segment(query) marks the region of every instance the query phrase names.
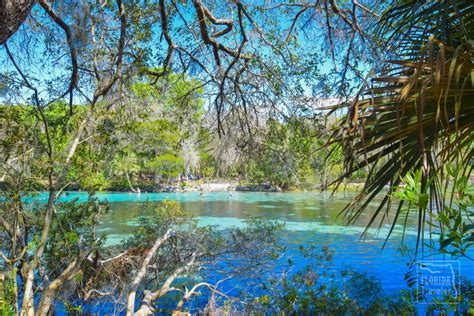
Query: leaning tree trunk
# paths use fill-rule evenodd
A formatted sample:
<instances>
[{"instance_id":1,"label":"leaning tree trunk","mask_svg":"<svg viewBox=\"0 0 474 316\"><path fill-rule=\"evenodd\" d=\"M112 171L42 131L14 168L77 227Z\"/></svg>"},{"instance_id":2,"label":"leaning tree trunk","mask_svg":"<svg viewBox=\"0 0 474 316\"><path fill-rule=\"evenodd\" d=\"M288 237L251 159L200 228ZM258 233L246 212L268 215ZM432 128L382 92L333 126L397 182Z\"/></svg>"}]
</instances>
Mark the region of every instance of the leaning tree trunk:
<instances>
[{"instance_id":1,"label":"leaning tree trunk","mask_svg":"<svg viewBox=\"0 0 474 316\"><path fill-rule=\"evenodd\" d=\"M132 191L132 192L136 192L137 191L133 186L131 182L131 180L128 172L125 172L126 177L129 187Z\"/></svg>"},{"instance_id":2,"label":"leaning tree trunk","mask_svg":"<svg viewBox=\"0 0 474 316\"><path fill-rule=\"evenodd\" d=\"M6 304L7 299L5 291L5 275L1 269L0 271L0 311L4 310L6 306L7 302Z\"/></svg>"},{"instance_id":3,"label":"leaning tree trunk","mask_svg":"<svg viewBox=\"0 0 474 316\"><path fill-rule=\"evenodd\" d=\"M14 34L29 14L32 8L35 3L35 0L0 0L0 45L6 42L10 36Z\"/></svg>"}]
</instances>

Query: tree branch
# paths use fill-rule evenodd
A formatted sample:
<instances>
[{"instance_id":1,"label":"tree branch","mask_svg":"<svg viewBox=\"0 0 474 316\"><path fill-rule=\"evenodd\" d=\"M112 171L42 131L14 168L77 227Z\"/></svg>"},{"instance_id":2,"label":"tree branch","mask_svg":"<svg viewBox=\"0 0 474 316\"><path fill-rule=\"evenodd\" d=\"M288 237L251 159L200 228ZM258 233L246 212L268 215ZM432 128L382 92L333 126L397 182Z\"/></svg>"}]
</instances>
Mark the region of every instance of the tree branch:
<instances>
[{"instance_id":1,"label":"tree branch","mask_svg":"<svg viewBox=\"0 0 474 316\"><path fill-rule=\"evenodd\" d=\"M180 275L184 272L189 271L194 264L197 257L197 253L193 253L190 258L185 265L177 268L175 270L165 281L162 286L158 291L152 292L148 292L143 299L140 309L137 311L136 315L148 315L154 311L151 308L151 304L166 293L177 290L171 286L172 282Z\"/></svg>"},{"instance_id":2,"label":"tree branch","mask_svg":"<svg viewBox=\"0 0 474 316\"><path fill-rule=\"evenodd\" d=\"M140 269L132 282L130 290L127 299L127 311L125 315L130 316L134 314L134 310L136 294L138 288L142 281L145 276L148 266L156 252L159 248L171 235L171 229L170 227L162 237L157 239L145 258L142 264Z\"/></svg>"}]
</instances>

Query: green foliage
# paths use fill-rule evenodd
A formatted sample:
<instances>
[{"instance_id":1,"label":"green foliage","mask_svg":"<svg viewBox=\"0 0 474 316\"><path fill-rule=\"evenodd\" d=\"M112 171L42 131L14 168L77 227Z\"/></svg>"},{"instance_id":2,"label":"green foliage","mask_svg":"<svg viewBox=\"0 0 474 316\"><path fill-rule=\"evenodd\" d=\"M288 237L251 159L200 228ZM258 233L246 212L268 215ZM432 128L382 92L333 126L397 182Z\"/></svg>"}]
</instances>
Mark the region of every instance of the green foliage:
<instances>
[{"instance_id":1,"label":"green foliage","mask_svg":"<svg viewBox=\"0 0 474 316\"><path fill-rule=\"evenodd\" d=\"M16 274L15 269L6 274L0 270L0 315L5 316L11 316L15 315L13 306L15 301L14 298L15 293L15 289L14 285Z\"/></svg>"},{"instance_id":2,"label":"green foliage","mask_svg":"<svg viewBox=\"0 0 474 316\"><path fill-rule=\"evenodd\" d=\"M135 234L125 242L125 248L134 247L147 247L154 242L157 237L163 235L167 229L173 226L180 228L180 225L190 224L192 228L196 227L189 221L191 217L182 209L178 202L169 200L167 200L155 205L150 205L152 210L149 214L138 217L139 229ZM193 230L188 226L186 225L186 230Z\"/></svg>"},{"instance_id":3,"label":"green foliage","mask_svg":"<svg viewBox=\"0 0 474 316\"><path fill-rule=\"evenodd\" d=\"M140 169L140 167L138 159L135 153L131 152L127 152L121 155L117 155L114 159L112 163L112 169L114 173L121 176L126 174L127 173L132 174L138 172Z\"/></svg>"},{"instance_id":4,"label":"green foliage","mask_svg":"<svg viewBox=\"0 0 474 316\"><path fill-rule=\"evenodd\" d=\"M199 81L185 76L171 73L157 81L147 75L137 76L128 85L129 95L125 101L125 106L116 106L107 109L98 103L84 135L73 156L66 177L67 181L71 183L73 188L87 190L101 190L110 188L113 181L115 189L133 188L134 177L138 174L156 173L156 177L171 178L182 172L182 158L178 154L183 141L199 137L202 130L201 121L204 114L203 107L204 103L201 97L203 90ZM0 106L2 134L0 143L2 155L16 159L23 159L18 163L29 164L28 174L35 175L29 179L38 186L45 186L45 176L49 171L50 162L46 150L48 141L45 133L37 124L43 119L37 107L30 106ZM49 134L55 155L54 168L60 172L65 155L58 153L67 153L81 121L85 118L87 106L77 105L70 106L64 102L55 102L42 109L48 128ZM126 181L117 181L117 177L123 177ZM202 152L207 148L201 147Z\"/></svg>"},{"instance_id":5,"label":"green foliage","mask_svg":"<svg viewBox=\"0 0 474 316\"><path fill-rule=\"evenodd\" d=\"M45 250L44 263L45 267L55 270L60 266L65 266L72 260L78 256L81 251L90 251L101 248L103 240L103 236L96 233L95 228L98 223L100 214L108 211L108 207L106 202L101 202L92 196L84 203L77 203L77 200L63 203L58 203L56 207L56 220L52 224L48 242ZM42 228L42 223L38 222L35 227ZM43 212L40 209L35 212Z\"/></svg>"},{"instance_id":6,"label":"green foliage","mask_svg":"<svg viewBox=\"0 0 474 316\"><path fill-rule=\"evenodd\" d=\"M204 152L200 154L200 166L199 170L201 175L205 177L209 178L215 175L217 170L217 166L215 158L210 154L206 152Z\"/></svg>"},{"instance_id":7,"label":"green foliage","mask_svg":"<svg viewBox=\"0 0 474 316\"><path fill-rule=\"evenodd\" d=\"M82 189L89 191L97 191L104 190L110 187L110 182L101 171L97 173L90 173L86 175L81 176L79 180L79 187Z\"/></svg>"},{"instance_id":8,"label":"green foliage","mask_svg":"<svg viewBox=\"0 0 474 316\"><path fill-rule=\"evenodd\" d=\"M472 208L474 205L474 185L469 183L469 178L461 174L461 169L449 166L447 172L447 176L453 181L450 183L451 189L451 200L439 205L438 209L432 210L428 208L429 199L429 195L427 191L430 185L428 180L427 185L423 191L421 170L408 174L402 181L403 185L391 196L398 198L409 205L404 209L405 212L416 211L429 212L430 218L428 223L431 228L435 229L434 233L439 235L438 245L429 244L430 246L438 249L441 253L445 253L454 256L465 256L471 259L468 255L468 251L474 244L474 224L471 219L474 214Z\"/></svg>"},{"instance_id":9,"label":"green foliage","mask_svg":"<svg viewBox=\"0 0 474 316\"><path fill-rule=\"evenodd\" d=\"M439 243L439 251L454 256L465 256L474 261L474 259L468 255L468 251L474 244L474 223L472 219L474 215L474 185L470 183L468 177L464 176L455 176L453 186L453 203L447 206L442 210L430 215L432 215L440 225L433 224L434 227L440 228ZM450 172L453 176L459 173L454 170Z\"/></svg>"},{"instance_id":10,"label":"green foliage","mask_svg":"<svg viewBox=\"0 0 474 316\"><path fill-rule=\"evenodd\" d=\"M326 140L321 134L324 129L324 123L321 118L308 119L303 117L292 117L282 122L272 118L268 121L262 144L257 148L256 153L250 156L247 163L247 174L250 180L258 183L269 182L284 188L297 185L305 188L310 187L316 183L322 183L326 181L325 177L333 179L339 174L339 170L330 166L329 162L336 163L341 161L342 155L337 149L330 146L325 146Z\"/></svg>"},{"instance_id":11,"label":"green foliage","mask_svg":"<svg viewBox=\"0 0 474 316\"><path fill-rule=\"evenodd\" d=\"M411 206L418 210L427 210L428 206L429 199L428 190L429 184L424 186L422 184L422 170L418 170L415 172L407 174L402 181L404 185L397 191L391 196L396 197L406 202L410 203Z\"/></svg>"},{"instance_id":12,"label":"green foliage","mask_svg":"<svg viewBox=\"0 0 474 316\"><path fill-rule=\"evenodd\" d=\"M182 158L177 156L169 153L158 156L151 160L147 163L147 167L154 172L155 172L167 179L175 178L183 171L184 167Z\"/></svg>"}]
</instances>

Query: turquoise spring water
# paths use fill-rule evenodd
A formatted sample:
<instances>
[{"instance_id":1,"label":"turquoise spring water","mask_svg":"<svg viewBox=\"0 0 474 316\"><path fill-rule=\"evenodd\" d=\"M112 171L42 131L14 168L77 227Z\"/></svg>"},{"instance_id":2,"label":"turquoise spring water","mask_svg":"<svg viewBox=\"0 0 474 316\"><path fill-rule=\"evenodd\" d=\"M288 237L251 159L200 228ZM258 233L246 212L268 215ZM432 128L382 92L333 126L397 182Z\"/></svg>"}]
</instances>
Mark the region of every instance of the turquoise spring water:
<instances>
[{"instance_id":1,"label":"turquoise spring water","mask_svg":"<svg viewBox=\"0 0 474 316\"><path fill-rule=\"evenodd\" d=\"M99 229L108 236L107 243L111 245L121 242L135 232L138 224L137 219L140 215L144 215L151 209L146 207L145 202L157 202L165 200L177 200L184 209L195 217L200 226L210 225L217 229L226 229L245 225L246 218L255 216L280 221L286 225L281 240L287 248L283 260L291 259L296 264L296 268L305 266L307 262L298 250L300 245L321 247L326 245L335 252L334 259L334 269L351 268L359 272L365 272L378 278L384 290L389 294L408 288L404 279L410 259L399 251L402 243L403 227L398 224L384 248L384 243L391 224L391 217L389 213L379 229L369 229L365 238L361 238L372 212L377 206L377 201L373 202L354 225L347 226L340 212L353 196L353 194L337 193L331 198L329 193L302 192L298 193L274 193L232 192L231 198L227 192L209 192L201 196L199 192L181 193L144 193L138 194L101 192L96 194L96 198L109 201L110 211L102 216ZM403 239L404 245L413 249L415 247L417 231L417 218L409 215ZM474 281L474 262L460 258L461 275ZM76 199L80 202L87 200L87 192L69 192L61 197L62 202ZM427 253L427 259L452 259ZM34 199L47 200L47 195L39 195Z\"/></svg>"},{"instance_id":2,"label":"turquoise spring water","mask_svg":"<svg viewBox=\"0 0 474 316\"><path fill-rule=\"evenodd\" d=\"M108 237L108 244L117 243L131 235L137 228L137 218L147 212L143 202L157 202L165 200L177 200L185 210L196 217L199 225L210 225L218 229L223 229L245 225L245 218L256 216L282 222L286 224L282 242L288 247L286 256L302 266L305 264L304 259L296 250L301 245L328 246L335 251L334 263L336 268L351 267L359 271L375 275L381 282L384 289L389 292L408 288L404 278L410 258L401 254L399 250L402 240L403 227L397 224L386 246L382 248L391 224L390 215L382 224L380 229L369 229L367 237L360 238L370 217L371 210L377 206L376 200L354 225L346 226L343 216L337 216L354 195L338 192L331 198L329 193L302 192L298 193L275 193L233 192L231 198L227 192L209 192L201 196L199 192L181 193L145 193L137 194L100 192L95 195L100 199L110 202L110 212L104 215L101 220L100 228ZM416 217L409 217L403 244L414 249L416 238ZM461 259L461 274L471 279L474 275L474 265L471 261ZM77 198L81 201L87 200L87 192L70 192L61 198L65 201ZM440 258L440 256L430 256L429 258Z\"/></svg>"}]
</instances>

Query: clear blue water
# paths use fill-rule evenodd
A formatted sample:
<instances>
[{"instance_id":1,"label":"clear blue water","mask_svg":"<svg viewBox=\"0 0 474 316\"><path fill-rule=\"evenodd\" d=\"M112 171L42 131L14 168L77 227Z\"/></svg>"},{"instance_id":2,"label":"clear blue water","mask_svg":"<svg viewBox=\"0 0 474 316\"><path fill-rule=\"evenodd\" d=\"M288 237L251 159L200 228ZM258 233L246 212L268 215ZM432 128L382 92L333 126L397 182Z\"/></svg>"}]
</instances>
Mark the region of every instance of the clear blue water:
<instances>
[{"instance_id":1,"label":"clear blue water","mask_svg":"<svg viewBox=\"0 0 474 316\"><path fill-rule=\"evenodd\" d=\"M341 269L347 267L376 276L380 280L385 291L391 293L408 288L404 278L407 268L406 264L410 259L399 252L402 239L402 227L398 226L383 250L382 248L391 223L390 215L383 223L380 230L370 229L366 238L362 239L361 235L369 219L371 207L376 208L377 201L361 216L355 225L346 226L343 218L337 215L350 199L352 194L338 193L331 199L329 193L269 193L233 192L231 197L225 192L212 192L200 196L198 192L186 193L136 193L97 193L96 197L110 202L110 212L101 219L100 229L108 235L108 244L114 244L132 234L137 228L137 217L145 212L143 202L148 201L177 200L183 208L196 217L200 225L211 225L218 229L223 229L245 225L244 220L250 216L256 216L285 222L285 230L282 235L282 241L287 247L284 260L291 258L297 267L306 265L305 260L297 250L300 245L328 246L335 251L334 268ZM409 217L404 239L404 245L414 248L416 239L416 217ZM462 275L470 279L474 279L474 263L461 258L461 267ZM69 192L62 200L70 200L77 198L81 201L87 199L87 194L80 192Z\"/></svg>"}]
</instances>

